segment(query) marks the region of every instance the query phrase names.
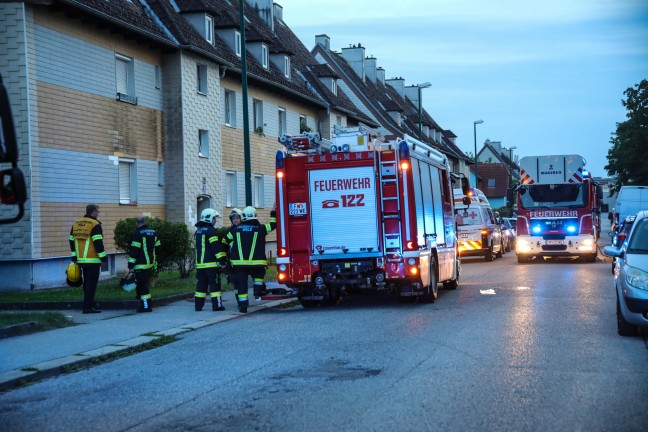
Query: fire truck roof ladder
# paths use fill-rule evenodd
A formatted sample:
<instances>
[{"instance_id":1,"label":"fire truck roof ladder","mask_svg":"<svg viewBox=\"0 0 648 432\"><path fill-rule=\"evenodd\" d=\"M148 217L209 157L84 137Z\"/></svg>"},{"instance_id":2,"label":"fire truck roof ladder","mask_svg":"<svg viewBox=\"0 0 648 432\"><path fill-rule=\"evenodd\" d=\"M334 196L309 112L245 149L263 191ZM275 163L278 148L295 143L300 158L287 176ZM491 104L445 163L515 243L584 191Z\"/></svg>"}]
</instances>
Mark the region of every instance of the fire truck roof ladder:
<instances>
[{"instance_id":1,"label":"fire truck roof ladder","mask_svg":"<svg viewBox=\"0 0 648 432\"><path fill-rule=\"evenodd\" d=\"M384 251L388 262L400 261L400 257L402 252L401 243L401 230L400 209L398 171L398 152L394 151L394 160L384 161L381 146L388 146L391 144L376 142L375 152L377 157L374 158L374 163L378 165L377 169L380 186L380 209L383 238ZM396 206L388 206L387 202L395 202ZM397 222L388 224L387 220ZM390 256L397 256L399 258L391 258Z\"/></svg>"}]
</instances>

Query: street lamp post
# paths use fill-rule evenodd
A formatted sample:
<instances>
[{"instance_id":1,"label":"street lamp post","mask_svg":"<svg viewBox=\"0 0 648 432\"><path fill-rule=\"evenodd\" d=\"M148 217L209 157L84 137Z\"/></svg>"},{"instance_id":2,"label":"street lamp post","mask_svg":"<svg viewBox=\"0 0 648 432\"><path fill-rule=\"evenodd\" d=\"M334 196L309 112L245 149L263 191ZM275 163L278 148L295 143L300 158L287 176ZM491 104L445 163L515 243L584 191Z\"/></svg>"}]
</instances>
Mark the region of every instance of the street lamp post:
<instances>
[{"instance_id":1,"label":"street lamp post","mask_svg":"<svg viewBox=\"0 0 648 432\"><path fill-rule=\"evenodd\" d=\"M483 120L477 120L475 121L474 122L474 149L475 155L474 153L475 165L475 176L476 178L475 183L475 187L479 188L478 181L478 163L477 150L476 129L476 125L479 124L483 123Z\"/></svg>"},{"instance_id":2,"label":"street lamp post","mask_svg":"<svg viewBox=\"0 0 648 432\"><path fill-rule=\"evenodd\" d=\"M418 116L419 136L419 140L423 141L422 140L422 89L431 87L432 84L429 82L425 82L423 83L417 84L418 90Z\"/></svg>"}]
</instances>

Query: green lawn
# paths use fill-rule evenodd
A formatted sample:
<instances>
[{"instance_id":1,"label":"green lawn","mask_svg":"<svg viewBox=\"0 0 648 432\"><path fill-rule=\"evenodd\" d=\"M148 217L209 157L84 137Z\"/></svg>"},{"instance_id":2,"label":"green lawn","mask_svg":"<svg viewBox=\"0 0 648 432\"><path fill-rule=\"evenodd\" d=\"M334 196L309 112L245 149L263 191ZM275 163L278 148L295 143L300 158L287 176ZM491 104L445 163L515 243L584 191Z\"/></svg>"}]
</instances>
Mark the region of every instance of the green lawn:
<instances>
[{"instance_id":1,"label":"green lawn","mask_svg":"<svg viewBox=\"0 0 648 432\"><path fill-rule=\"evenodd\" d=\"M31 322L35 322L39 324L38 328L31 327L19 332L19 334L25 334L33 332L65 327L75 325L75 323L67 318L66 318L64 314L59 312L0 312L0 327L8 326L21 323Z\"/></svg>"},{"instance_id":2,"label":"green lawn","mask_svg":"<svg viewBox=\"0 0 648 432\"><path fill-rule=\"evenodd\" d=\"M0 292L0 303L5 302L51 302L82 301L83 291L81 287L76 288L64 287L66 288L29 291ZM178 271L161 272L150 288L153 298L158 298L187 293L195 292L195 270L187 279L180 279ZM135 293L122 290L119 285L119 277L99 282L95 298L96 302L135 299ZM266 272L266 281L276 281L276 266L270 266ZM226 275L222 275L222 291L229 291L233 289L232 285L227 283Z\"/></svg>"}]
</instances>

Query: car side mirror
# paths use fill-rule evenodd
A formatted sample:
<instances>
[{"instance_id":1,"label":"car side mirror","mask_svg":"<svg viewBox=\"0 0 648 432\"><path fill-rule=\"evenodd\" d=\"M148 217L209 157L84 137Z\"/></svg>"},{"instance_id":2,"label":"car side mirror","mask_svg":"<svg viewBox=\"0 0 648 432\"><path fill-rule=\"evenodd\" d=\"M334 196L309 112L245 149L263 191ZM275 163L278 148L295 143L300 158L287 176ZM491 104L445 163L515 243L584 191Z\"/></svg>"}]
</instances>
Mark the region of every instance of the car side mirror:
<instances>
[{"instance_id":1,"label":"car side mirror","mask_svg":"<svg viewBox=\"0 0 648 432\"><path fill-rule=\"evenodd\" d=\"M464 177L462 177L461 180L461 185L462 191L464 195L468 195L468 194L470 190L470 186L468 178Z\"/></svg>"}]
</instances>

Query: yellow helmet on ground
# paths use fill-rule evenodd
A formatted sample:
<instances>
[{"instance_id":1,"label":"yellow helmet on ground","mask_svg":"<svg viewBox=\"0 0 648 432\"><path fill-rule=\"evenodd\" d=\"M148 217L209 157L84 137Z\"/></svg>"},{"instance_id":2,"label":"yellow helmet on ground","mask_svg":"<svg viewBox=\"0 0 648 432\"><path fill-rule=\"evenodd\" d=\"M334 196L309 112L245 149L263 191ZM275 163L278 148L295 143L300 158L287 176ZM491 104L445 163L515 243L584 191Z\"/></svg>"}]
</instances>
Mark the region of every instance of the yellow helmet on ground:
<instances>
[{"instance_id":1,"label":"yellow helmet on ground","mask_svg":"<svg viewBox=\"0 0 648 432\"><path fill-rule=\"evenodd\" d=\"M83 282L82 279L81 269L76 262L71 262L66 269L66 281L68 285L72 287L76 287L81 286Z\"/></svg>"}]
</instances>

